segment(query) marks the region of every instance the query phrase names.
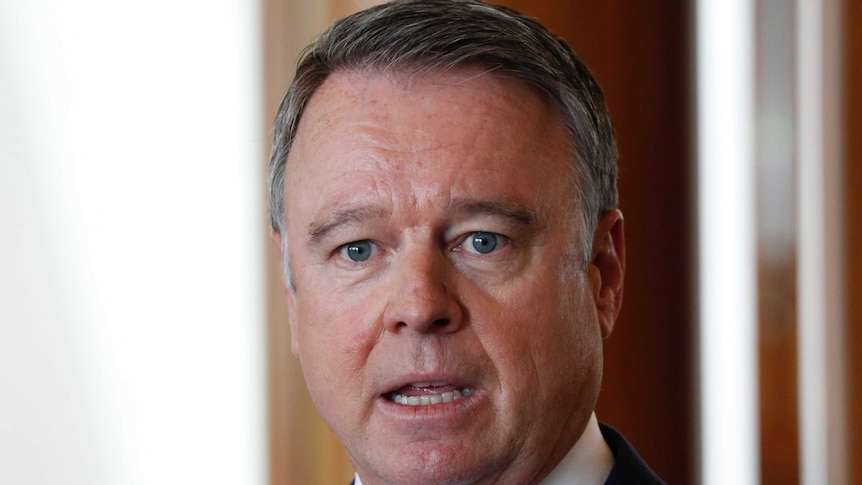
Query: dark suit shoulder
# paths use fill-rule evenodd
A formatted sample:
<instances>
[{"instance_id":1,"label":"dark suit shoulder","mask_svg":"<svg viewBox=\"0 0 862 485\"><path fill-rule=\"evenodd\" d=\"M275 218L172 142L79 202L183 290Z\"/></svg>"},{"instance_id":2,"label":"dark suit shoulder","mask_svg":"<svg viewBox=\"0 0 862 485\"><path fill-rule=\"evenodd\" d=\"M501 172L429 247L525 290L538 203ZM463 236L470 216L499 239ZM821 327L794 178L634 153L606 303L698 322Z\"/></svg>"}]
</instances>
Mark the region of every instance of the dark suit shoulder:
<instances>
[{"instance_id":1,"label":"dark suit shoulder","mask_svg":"<svg viewBox=\"0 0 862 485\"><path fill-rule=\"evenodd\" d=\"M600 428L604 439L609 446L614 456L614 465L604 485L627 485L631 484L644 485L664 485L663 481L652 471L622 435L611 427L600 423Z\"/></svg>"}]
</instances>

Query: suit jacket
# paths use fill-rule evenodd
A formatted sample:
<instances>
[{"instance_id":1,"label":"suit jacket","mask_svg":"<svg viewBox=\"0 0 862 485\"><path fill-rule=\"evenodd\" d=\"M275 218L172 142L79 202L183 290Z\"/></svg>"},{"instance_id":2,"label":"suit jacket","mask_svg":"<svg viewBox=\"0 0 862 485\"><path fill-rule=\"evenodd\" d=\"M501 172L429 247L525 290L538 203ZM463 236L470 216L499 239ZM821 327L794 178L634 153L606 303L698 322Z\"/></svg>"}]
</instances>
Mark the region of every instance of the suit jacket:
<instances>
[{"instance_id":1,"label":"suit jacket","mask_svg":"<svg viewBox=\"0 0 862 485\"><path fill-rule=\"evenodd\" d=\"M600 428L604 439L610 448L614 456L614 465L604 485L664 485L663 481L651 470L622 435L612 428L600 423Z\"/></svg>"},{"instance_id":2,"label":"suit jacket","mask_svg":"<svg viewBox=\"0 0 862 485\"><path fill-rule=\"evenodd\" d=\"M634 449L620 433L608 426L600 423L600 429L604 439L610 448L614 456L614 464L610 474L604 485L665 485L663 481L647 466Z\"/></svg>"}]
</instances>

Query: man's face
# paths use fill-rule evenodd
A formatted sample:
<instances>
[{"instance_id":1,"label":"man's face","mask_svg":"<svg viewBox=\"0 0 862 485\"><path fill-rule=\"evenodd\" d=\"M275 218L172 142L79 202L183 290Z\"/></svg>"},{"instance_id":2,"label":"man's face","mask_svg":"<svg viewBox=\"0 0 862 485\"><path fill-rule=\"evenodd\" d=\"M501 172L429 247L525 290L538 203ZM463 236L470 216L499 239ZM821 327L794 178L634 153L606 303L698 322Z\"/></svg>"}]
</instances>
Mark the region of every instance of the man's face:
<instances>
[{"instance_id":1,"label":"man's face","mask_svg":"<svg viewBox=\"0 0 862 485\"><path fill-rule=\"evenodd\" d=\"M595 405L601 376L601 339L610 329L598 301L602 286L600 271L582 268L567 132L561 117L544 98L521 82L474 70L459 70L426 76L411 85L395 74L337 73L328 79L307 105L288 161L285 185L286 227L295 294L288 293L293 350L301 362L309 391L322 416L343 442L365 483L527 483L549 472L580 435Z\"/></svg>"}]
</instances>

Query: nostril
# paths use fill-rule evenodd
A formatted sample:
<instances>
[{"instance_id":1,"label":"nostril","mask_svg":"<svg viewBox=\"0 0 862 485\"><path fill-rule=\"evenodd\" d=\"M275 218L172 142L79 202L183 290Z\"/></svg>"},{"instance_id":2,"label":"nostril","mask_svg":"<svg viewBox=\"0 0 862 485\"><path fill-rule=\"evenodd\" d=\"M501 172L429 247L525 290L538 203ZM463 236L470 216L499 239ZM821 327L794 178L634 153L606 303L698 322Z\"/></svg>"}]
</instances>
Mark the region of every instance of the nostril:
<instances>
[{"instance_id":1,"label":"nostril","mask_svg":"<svg viewBox=\"0 0 862 485\"><path fill-rule=\"evenodd\" d=\"M447 318L442 318L434 321L433 324L434 326L441 327L447 326L450 322L451 321Z\"/></svg>"}]
</instances>

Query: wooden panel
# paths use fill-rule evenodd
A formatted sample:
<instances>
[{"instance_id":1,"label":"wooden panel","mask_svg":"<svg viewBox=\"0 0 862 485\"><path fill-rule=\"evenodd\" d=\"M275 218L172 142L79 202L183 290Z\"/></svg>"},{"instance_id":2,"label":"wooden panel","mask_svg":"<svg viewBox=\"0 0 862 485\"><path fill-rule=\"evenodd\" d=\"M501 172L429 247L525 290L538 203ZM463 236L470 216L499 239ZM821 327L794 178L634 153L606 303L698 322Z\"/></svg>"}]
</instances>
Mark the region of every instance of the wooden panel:
<instances>
[{"instance_id":1,"label":"wooden panel","mask_svg":"<svg viewBox=\"0 0 862 485\"><path fill-rule=\"evenodd\" d=\"M760 405L761 465L761 481L766 484L777 483L790 485L800 482L799 456L798 399L796 337L796 270L795 257L791 256L788 261L777 261L765 259L761 255L758 268L759 320Z\"/></svg>"},{"instance_id":2,"label":"wooden panel","mask_svg":"<svg viewBox=\"0 0 862 485\"><path fill-rule=\"evenodd\" d=\"M846 0L845 5L844 25L845 39L845 87L844 91L846 112L845 121L845 158L846 176L845 194L846 200L845 225L846 229L847 293L848 316L847 320L848 338L849 403L848 410L850 426L848 434L850 442L850 455L847 460L851 467L849 483L862 484L862 1Z\"/></svg>"},{"instance_id":3,"label":"wooden panel","mask_svg":"<svg viewBox=\"0 0 862 485\"><path fill-rule=\"evenodd\" d=\"M587 63L603 87L616 127L619 141L621 206L625 215L628 255L625 301L615 332L605 344L605 377L597 412L599 419L620 429L659 475L670 483L693 483L695 474L692 418L693 408L693 282L691 256L693 220L693 193L689 111L690 82L688 1L676 0L661 2L607 2L603 0L511 0L499 2L534 16L564 37Z\"/></svg>"}]
</instances>

